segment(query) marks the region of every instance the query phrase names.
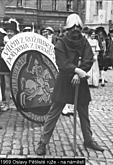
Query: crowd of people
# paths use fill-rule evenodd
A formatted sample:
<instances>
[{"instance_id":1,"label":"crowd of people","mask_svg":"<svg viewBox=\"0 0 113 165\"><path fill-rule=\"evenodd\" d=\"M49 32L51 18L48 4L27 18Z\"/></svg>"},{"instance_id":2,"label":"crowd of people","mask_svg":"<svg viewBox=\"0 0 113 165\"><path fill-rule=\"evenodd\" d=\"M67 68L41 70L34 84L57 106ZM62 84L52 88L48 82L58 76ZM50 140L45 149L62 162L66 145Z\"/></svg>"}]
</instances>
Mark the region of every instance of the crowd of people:
<instances>
[{"instance_id":1,"label":"crowd of people","mask_svg":"<svg viewBox=\"0 0 113 165\"><path fill-rule=\"evenodd\" d=\"M55 52L56 62L58 66L59 72L58 77L56 81L52 99L52 105L46 119L43 132L41 136L41 141L37 150L37 154L42 155L46 154L46 145L49 141L53 131L56 125L56 123L61 113L63 114L67 114L73 113L74 95L74 88L75 84L80 82L80 85L78 98L78 112L80 120L84 141L84 147L89 148L100 151L104 151L92 138L92 132L90 126L89 116L88 111L88 106L91 99L89 87L94 87L98 88L100 81L103 88L107 80L105 78L105 73L109 68L113 66L113 30L110 30L108 35L103 27L99 27L95 29L87 28L89 27L84 27L80 18L77 14L70 14L67 18L66 26L62 29L56 29L56 30L51 27L47 27L40 30L40 34L47 38L49 41L55 45ZM10 107L11 92L10 91L10 71L2 57L0 57L0 81L2 100L1 99L2 104L0 106L1 111L7 111ZM19 27L19 23L14 19L9 19L5 25L5 27L0 28L0 51L2 51L6 43L15 35L20 32ZM22 32L33 31L32 27L25 27ZM79 55L81 58L81 63L80 67L77 66Z\"/></svg>"},{"instance_id":2,"label":"crowd of people","mask_svg":"<svg viewBox=\"0 0 113 165\"><path fill-rule=\"evenodd\" d=\"M95 29L84 28L88 30L84 33L87 33L86 36L91 46L94 53L94 61L93 65L97 65L95 67L93 66L92 67L90 71L90 80L89 85L91 85L95 87L99 87L99 82L101 82L101 86L103 87L105 86L105 82L107 82L107 81L105 77L105 71L106 71L111 68L112 68L113 64L113 53L112 55L113 50L112 47L113 43L112 41L113 29L110 29L108 35L106 32L104 28L102 27L98 27Z\"/></svg>"},{"instance_id":3,"label":"crowd of people","mask_svg":"<svg viewBox=\"0 0 113 165\"><path fill-rule=\"evenodd\" d=\"M89 87L94 87L98 88L100 83L103 88L107 82L106 78L105 77L105 72L113 66L113 40L113 29L110 30L108 34L104 28L105 27L97 27L96 29L92 29L86 26L82 28L81 32L83 36L87 39L92 49L94 55L93 58L93 64L89 72L88 73L89 78L88 79L88 83ZM0 87L1 98L0 96L1 102L0 107L1 111L6 111L11 108L9 108L10 101L11 97L10 88L10 79L9 74L10 76L10 71L9 69L2 58L0 56L0 79L1 89ZM18 33L23 32L34 32L34 27L30 26L27 26L20 31L19 22L14 19L10 18L9 20L5 22L5 26L0 28L0 55L5 45L12 37ZM45 37L52 43L55 45L58 39L61 38L67 34L67 29L63 28L58 28L54 29L53 27L47 26L49 27L42 28L39 33ZM73 114L73 105L70 104L66 104L66 105L62 112L63 115L68 115Z\"/></svg>"},{"instance_id":4,"label":"crowd of people","mask_svg":"<svg viewBox=\"0 0 113 165\"><path fill-rule=\"evenodd\" d=\"M106 85L107 81L105 76L105 72L109 69L112 69L113 65L113 29L110 29L108 35L107 33L105 29L105 28L100 26L94 29L88 27L84 27L82 30L82 35L87 39L89 43L92 48L93 54L94 54L93 61L93 65L88 73L89 76L88 81L89 86L92 87L98 88L99 87L99 83L103 88ZM63 30L58 29L55 31L52 27L48 27L44 29L43 29L41 33L41 34L47 38L55 45L58 38L60 38L66 35L67 31L66 29L61 29Z\"/></svg>"}]
</instances>

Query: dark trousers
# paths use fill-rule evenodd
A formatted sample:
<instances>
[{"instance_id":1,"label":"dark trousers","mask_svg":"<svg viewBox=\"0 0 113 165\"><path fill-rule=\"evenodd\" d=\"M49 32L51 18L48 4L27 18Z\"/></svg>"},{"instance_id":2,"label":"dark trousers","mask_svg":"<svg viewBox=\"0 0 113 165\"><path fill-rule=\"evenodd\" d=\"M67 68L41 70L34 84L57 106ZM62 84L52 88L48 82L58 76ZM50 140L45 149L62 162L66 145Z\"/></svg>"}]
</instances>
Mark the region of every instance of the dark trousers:
<instances>
[{"instance_id":1,"label":"dark trousers","mask_svg":"<svg viewBox=\"0 0 113 165\"><path fill-rule=\"evenodd\" d=\"M46 144L49 143L50 139L55 127L59 117L65 105L65 103L56 102L54 103L53 103L51 107L49 113L48 111L47 117L45 121L44 127L41 137L41 141ZM78 105L78 113L80 120L82 132L83 134L84 142L86 142L90 140L92 140L92 133L90 127L90 123L88 111L88 105Z\"/></svg>"},{"instance_id":2,"label":"dark trousers","mask_svg":"<svg viewBox=\"0 0 113 165\"><path fill-rule=\"evenodd\" d=\"M2 97L2 101L5 101L6 100L5 95L5 79L4 75L1 75L1 89Z\"/></svg>"}]
</instances>

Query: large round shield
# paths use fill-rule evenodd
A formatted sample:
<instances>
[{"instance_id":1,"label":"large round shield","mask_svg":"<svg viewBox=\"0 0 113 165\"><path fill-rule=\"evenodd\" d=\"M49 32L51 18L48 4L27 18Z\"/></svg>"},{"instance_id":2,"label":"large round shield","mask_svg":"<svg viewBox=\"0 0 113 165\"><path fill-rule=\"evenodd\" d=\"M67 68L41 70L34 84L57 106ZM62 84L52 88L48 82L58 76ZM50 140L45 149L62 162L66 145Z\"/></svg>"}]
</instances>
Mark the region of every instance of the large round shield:
<instances>
[{"instance_id":1,"label":"large round shield","mask_svg":"<svg viewBox=\"0 0 113 165\"><path fill-rule=\"evenodd\" d=\"M54 50L54 46L47 39L40 35L30 32L26 32L24 33L18 34L11 39L7 44L1 56L5 58L4 59L8 66L11 71L11 89L12 97L16 106L18 111L28 119L37 122L43 123L51 105L51 99L55 83L55 81L58 71L57 72L57 67L55 63Z\"/></svg>"}]
</instances>

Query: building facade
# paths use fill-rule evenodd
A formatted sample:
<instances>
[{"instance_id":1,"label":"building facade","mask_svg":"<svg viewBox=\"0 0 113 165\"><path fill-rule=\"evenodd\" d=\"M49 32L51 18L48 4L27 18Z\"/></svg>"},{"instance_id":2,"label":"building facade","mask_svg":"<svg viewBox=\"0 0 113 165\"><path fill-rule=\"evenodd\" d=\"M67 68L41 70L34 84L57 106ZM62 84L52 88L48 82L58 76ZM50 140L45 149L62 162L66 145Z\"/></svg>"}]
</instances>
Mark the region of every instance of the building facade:
<instances>
[{"instance_id":1,"label":"building facade","mask_svg":"<svg viewBox=\"0 0 113 165\"><path fill-rule=\"evenodd\" d=\"M6 17L11 17L15 18L19 21L21 25L25 26L30 25L33 23L37 29L38 28L39 28L47 26L57 27L62 26L65 24L66 17L71 13L75 12L79 12L84 22L85 14L85 0L3 0L4 1L5 11L0 18L1 18L2 21L3 14ZM1 5L3 5L2 2L1 3L0 1Z\"/></svg>"},{"instance_id":2,"label":"building facade","mask_svg":"<svg viewBox=\"0 0 113 165\"><path fill-rule=\"evenodd\" d=\"M109 27L113 27L113 0L0 0L0 20L2 21L4 17L12 17L17 19L23 27L29 25L35 25L36 28L40 28L48 26L57 27L61 26L62 27L65 23L66 18L70 13L77 12L80 14L85 25L89 27L94 28L98 26L104 26L107 31L109 31Z\"/></svg>"},{"instance_id":3,"label":"building facade","mask_svg":"<svg viewBox=\"0 0 113 165\"><path fill-rule=\"evenodd\" d=\"M86 8L85 23L88 26L94 28L98 26L103 26L106 30L108 32L111 25L112 27L113 15L113 0L86 0Z\"/></svg>"}]
</instances>

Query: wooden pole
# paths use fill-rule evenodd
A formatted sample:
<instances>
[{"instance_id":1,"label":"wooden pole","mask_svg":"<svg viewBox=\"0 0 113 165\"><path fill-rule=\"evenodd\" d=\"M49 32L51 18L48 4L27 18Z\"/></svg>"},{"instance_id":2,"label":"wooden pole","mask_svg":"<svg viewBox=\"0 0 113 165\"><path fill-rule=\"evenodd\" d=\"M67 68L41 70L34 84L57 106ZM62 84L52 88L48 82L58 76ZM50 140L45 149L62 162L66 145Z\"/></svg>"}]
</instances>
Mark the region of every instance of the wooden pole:
<instances>
[{"instance_id":1,"label":"wooden pole","mask_svg":"<svg viewBox=\"0 0 113 165\"><path fill-rule=\"evenodd\" d=\"M77 128L76 124L77 122L77 111L76 113L77 109L78 96L79 84L76 84L75 87L75 93L74 106L74 157L77 156L76 148L77 148L76 144L77 144L76 140Z\"/></svg>"},{"instance_id":2,"label":"wooden pole","mask_svg":"<svg viewBox=\"0 0 113 165\"><path fill-rule=\"evenodd\" d=\"M77 154L76 150L77 146L76 144L77 144L76 136L77 132L77 123L76 125L77 121L77 110L78 104L77 106L78 100L78 95L79 87L79 83L78 83L76 84L75 85L75 91L74 104L74 157L78 155ZM79 67L81 63L81 57L79 57L78 66Z\"/></svg>"}]
</instances>

